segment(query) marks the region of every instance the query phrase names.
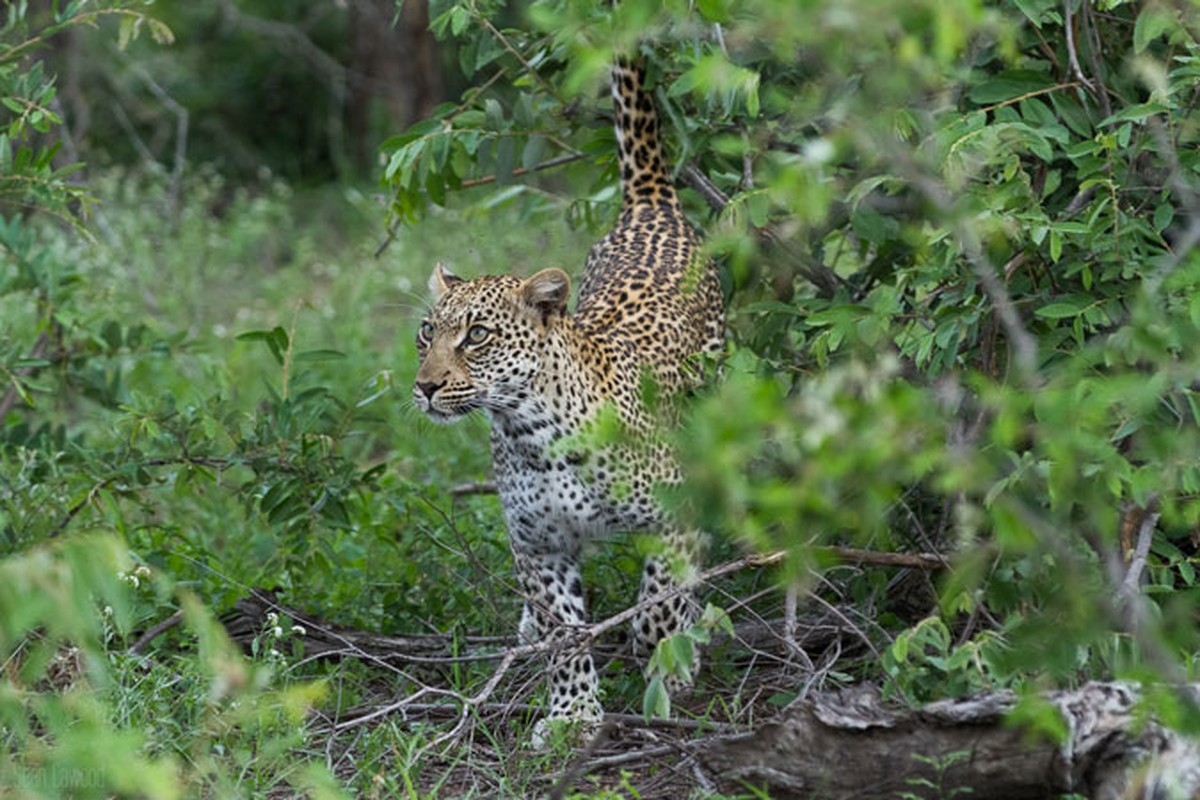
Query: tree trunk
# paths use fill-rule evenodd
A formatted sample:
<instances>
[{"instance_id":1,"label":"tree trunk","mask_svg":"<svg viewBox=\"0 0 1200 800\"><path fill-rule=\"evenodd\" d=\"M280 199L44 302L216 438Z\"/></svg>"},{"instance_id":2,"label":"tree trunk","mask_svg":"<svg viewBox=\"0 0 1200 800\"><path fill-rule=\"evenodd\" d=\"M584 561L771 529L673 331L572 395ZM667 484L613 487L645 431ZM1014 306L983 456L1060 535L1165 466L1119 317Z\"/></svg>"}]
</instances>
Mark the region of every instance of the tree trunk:
<instances>
[{"instance_id":1,"label":"tree trunk","mask_svg":"<svg viewBox=\"0 0 1200 800\"><path fill-rule=\"evenodd\" d=\"M368 167L380 142L372 140L372 134L379 131L396 132L429 115L442 97L441 74L436 55L436 43L429 29L428 0L408 0L394 26L395 0L354 0L350 7L351 60L349 67L351 77L347 111L350 142L359 168Z\"/></svg>"},{"instance_id":2,"label":"tree trunk","mask_svg":"<svg viewBox=\"0 0 1200 800\"><path fill-rule=\"evenodd\" d=\"M1192 742L1145 719L1137 710L1138 688L1120 683L1090 683L1075 691L1051 693L1043 697L1066 720L1066 740L1060 745L1004 720L1017 701L1013 693L994 693L971 699L938 702L910 712L885 709L873 691L864 689L820 695L793 708L780 720L765 724L752 733L716 737L702 747L700 761L705 774L724 791L738 793L749 787L763 789L775 800L937 798L968 797L972 800L1040 800L1064 793L1077 793L1096 800L1127 798L1192 798L1200 787L1200 759ZM1194 702L1198 691L1187 688L1188 702Z\"/></svg>"}]
</instances>

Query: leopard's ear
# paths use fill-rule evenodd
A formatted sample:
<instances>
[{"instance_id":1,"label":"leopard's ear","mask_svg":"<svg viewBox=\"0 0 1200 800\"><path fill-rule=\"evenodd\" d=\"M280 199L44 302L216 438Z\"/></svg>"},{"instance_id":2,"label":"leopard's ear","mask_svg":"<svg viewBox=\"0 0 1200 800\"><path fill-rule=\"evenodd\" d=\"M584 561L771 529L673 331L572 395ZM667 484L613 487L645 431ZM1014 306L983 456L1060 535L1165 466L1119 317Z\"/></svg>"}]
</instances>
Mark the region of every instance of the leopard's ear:
<instances>
[{"instance_id":1,"label":"leopard's ear","mask_svg":"<svg viewBox=\"0 0 1200 800\"><path fill-rule=\"evenodd\" d=\"M556 267L540 271L522 282L519 291L522 301L529 307L539 313L544 324L554 314L565 314L570 291L570 279L566 273Z\"/></svg>"},{"instance_id":2,"label":"leopard's ear","mask_svg":"<svg viewBox=\"0 0 1200 800\"><path fill-rule=\"evenodd\" d=\"M451 273L439 262L436 266L428 281L429 290L435 302L441 299L441 297L447 293L452 286L462 282L462 279Z\"/></svg>"}]
</instances>

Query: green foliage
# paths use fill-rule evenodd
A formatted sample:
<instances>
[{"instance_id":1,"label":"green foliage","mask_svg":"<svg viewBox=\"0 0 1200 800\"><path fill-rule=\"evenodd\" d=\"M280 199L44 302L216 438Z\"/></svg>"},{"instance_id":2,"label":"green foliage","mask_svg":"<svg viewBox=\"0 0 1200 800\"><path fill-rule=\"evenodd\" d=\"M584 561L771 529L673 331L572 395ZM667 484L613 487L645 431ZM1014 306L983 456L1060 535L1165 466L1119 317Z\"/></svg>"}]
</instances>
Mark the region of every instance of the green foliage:
<instances>
[{"instance_id":1,"label":"green foliage","mask_svg":"<svg viewBox=\"0 0 1200 800\"><path fill-rule=\"evenodd\" d=\"M899 796L903 800L948 800L952 798L966 796L975 793L971 787L957 787L947 790L945 786L946 774L953 765L961 761L969 760L972 755L970 751L956 751L940 757L929 757L914 753L912 758L934 770L934 778L911 778L906 780L907 785L918 788L917 792L902 791Z\"/></svg>"},{"instance_id":2,"label":"green foliage","mask_svg":"<svg viewBox=\"0 0 1200 800\"><path fill-rule=\"evenodd\" d=\"M666 681L673 679L683 686L692 686L696 677L699 647L711 644L714 630L732 636L734 632L732 620L724 610L709 603L699 619L686 631L667 637L659 642L647 665L647 685L643 698L643 716L648 720L656 718L669 718L671 714L670 696L666 688Z\"/></svg>"},{"instance_id":3,"label":"green foliage","mask_svg":"<svg viewBox=\"0 0 1200 800\"><path fill-rule=\"evenodd\" d=\"M1194 570L1200 434L1194 379L1199 367L1200 197L1197 24L1194 13L1163 3L848 2L831 5L764 0L743 3L533 1L522 25L491 3L445 1L434 6L434 30L459 45L461 70L478 83L431 121L385 143L394 216L411 222L461 189L482 192L477 209L524 198L535 225L560 181L585 168L592 187L555 203L568 220L595 225L615 214L613 150L599 85L615 51L648 59L677 169L694 168L711 182L705 205L686 195L728 273L732 341L721 385L696 401L678 443L692 480L678 506L702 527L792 555L784 574L802 581L830 565L812 545L852 542L877 549L914 548L951 554L954 566L941 577L936 617L909 619L884 607L878 621L885 658L865 671L911 701L1046 678L1064 682L1190 661L1200 642L1187 618ZM1142 597L1116 596L1135 539L1153 532ZM860 574L838 596L876 597L876 579ZM652 682L646 709L661 711L664 696Z\"/></svg>"},{"instance_id":4,"label":"green foliage","mask_svg":"<svg viewBox=\"0 0 1200 800\"><path fill-rule=\"evenodd\" d=\"M344 788L312 745L309 708L342 710L379 693L380 674L363 665L294 664L298 633L277 617L240 656L205 609L224 611L251 586L274 588L284 602L375 631L510 634L518 613L495 499L450 500L447 487L487 470L482 420L436 431L391 394L415 356L409 333L430 264L441 258L463 274L581 263L592 232L616 213L614 146L600 86L613 51L647 57L678 169L695 166L727 200L718 210L690 191L684 197L726 270L732 338L721 383L694 398L677 441L691 487L671 502L729 549L787 550L780 577L828 604L858 603L870 617L859 639L880 658L849 658L826 674L881 683L892 697L913 703L1002 686L1022 691L1109 675L1180 680L1194 676L1198 421L1198 69L1195 16L1165 3L790 2L540 0L523 6L441 0L431 16L473 89L383 145L392 217L421 225L399 229L387 261L370 258L371 201L349 188L330 201L263 178L251 192L206 169L93 171L85 188L55 156L56 82L29 54L62 26L96 23L119 43L150 23L137 3L63 3L37 14L11 2L0 35L0 201L0 649L0 791L21 796L337 796ZM457 763L430 762L438 730L388 720L355 739L356 772L344 782L357 795L452 796ZM949 560L918 610L892 599L893 572L836 565L828 545L937 551ZM693 676L697 650L729 617L712 610L696 628L659 646L642 709L666 714L665 678ZM626 605L639 554L631 544L588 568L596 613ZM513 797L544 791L521 758L483 767ZM1123 565L1143 532L1151 533L1141 593L1121 590ZM1149 693L1149 709L1171 725L1195 727L1191 712L1166 691ZM1035 730L1060 736L1060 720L1027 698L1015 718ZM486 681L490 665L461 661L447 679L466 695ZM181 608L185 622L139 652L128 652L140 634ZM634 707L641 682L606 678L610 706ZM418 678L387 672L388 696L410 692ZM514 731L479 727L491 750L503 751ZM89 213L93 235L57 224ZM631 780L599 794L637 796ZM939 780L912 793L944 791Z\"/></svg>"},{"instance_id":5,"label":"green foliage","mask_svg":"<svg viewBox=\"0 0 1200 800\"><path fill-rule=\"evenodd\" d=\"M917 704L947 697L964 696L1007 687L1006 676L996 656L1006 648L1002 635L992 631L981 631L972 641L956 644L949 629L941 618L931 617L898 634L883 656L881 665L885 676L884 695L902 698L908 704Z\"/></svg>"},{"instance_id":6,"label":"green foliage","mask_svg":"<svg viewBox=\"0 0 1200 800\"><path fill-rule=\"evenodd\" d=\"M63 4L55 3L48 12L31 14L27 0L6 4L0 35L0 103L4 108L0 115L0 201L10 212L34 209L71 219L79 212L72 205L85 207L89 200L86 191L67 180L79 165L55 166L54 161L59 148L57 143L45 136L63 121L55 106L56 91L54 78L34 56L52 36L82 25L97 25L109 18L118 19L120 47L124 47L146 27L156 41L165 42L172 39L171 29L141 12L145 4L139 0L113 0L93 5L77 0Z\"/></svg>"}]
</instances>

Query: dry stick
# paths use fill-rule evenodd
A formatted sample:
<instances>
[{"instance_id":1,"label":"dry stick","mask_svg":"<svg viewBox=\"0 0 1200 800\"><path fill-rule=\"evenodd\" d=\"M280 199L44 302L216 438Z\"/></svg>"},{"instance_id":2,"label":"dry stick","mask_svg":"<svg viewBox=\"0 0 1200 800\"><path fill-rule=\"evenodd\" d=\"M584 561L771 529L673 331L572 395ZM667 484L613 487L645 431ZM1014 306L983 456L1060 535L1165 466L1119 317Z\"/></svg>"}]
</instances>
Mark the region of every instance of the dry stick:
<instances>
[{"instance_id":1,"label":"dry stick","mask_svg":"<svg viewBox=\"0 0 1200 800\"><path fill-rule=\"evenodd\" d=\"M451 496L456 497L473 495L496 494L498 490L496 483L492 481L478 481L476 482L469 482L455 486L450 489Z\"/></svg>"},{"instance_id":2,"label":"dry stick","mask_svg":"<svg viewBox=\"0 0 1200 800\"><path fill-rule=\"evenodd\" d=\"M512 647L492 654L481 654L475 660L502 659L483 688L470 698L449 690L435 690L461 703L460 720L451 732L435 739L426 749L431 748L456 736L465 725L471 710L479 710L492 695L500 681L518 659L553 650L571 648L582 650L604 633L625 623L646 609L663 603L686 591L689 587L675 586L658 593L598 623L583 627L567 640L550 640ZM943 568L946 564L940 557L927 554L875 553L848 548L828 548L846 554L849 559L863 561L868 557L883 556L886 564L929 569ZM782 562L788 556L785 551L763 555L753 554L701 572L696 582L703 583L746 568L771 566ZM361 725L394 712L409 709L417 696L433 690L426 686L418 694L383 706L363 716L335 725L333 730L340 731ZM865 635L843 615L839 615L843 622L866 640ZM351 651L362 651L350 644ZM377 657L371 657L373 661L383 661Z\"/></svg>"},{"instance_id":3,"label":"dry stick","mask_svg":"<svg viewBox=\"0 0 1200 800\"><path fill-rule=\"evenodd\" d=\"M585 158L587 154L581 153L572 153L553 158L528 168L518 167L512 170L511 176L516 177L556 167ZM469 188L494 182L499 178L495 174L478 178L462 181L461 188Z\"/></svg>"},{"instance_id":4,"label":"dry stick","mask_svg":"<svg viewBox=\"0 0 1200 800\"><path fill-rule=\"evenodd\" d=\"M457 699L463 704L459 714L461 718L472 709L481 707L494 691L500 680L508 671L519 656L526 655L524 651L532 647L541 647L534 645L511 648L503 654L503 659L485 685L474 697L468 698L456 692L432 690L449 695ZM363 716L333 726L333 730L338 732L361 725L396 711L408 709L415 698L431 688L426 686L417 695L411 696L379 708ZM455 733L463 724L461 719L451 733ZM447 737L443 736L430 745L437 743Z\"/></svg>"},{"instance_id":5,"label":"dry stick","mask_svg":"<svg viewBox=\"0 0 1200 800\"><path fill-rule=\"evenodd\" d=\"M145 70L121 52L115 50L131 73L141 80L164 108L176 117L175 146L168 193L170 217L173 225L178 224L180 212L183 173L186 165L186 156L189 126L189 110L177 101Z\"/></svg>"},{"instance_id":6,"label":"dry stick","mask_svg":"<svg viewBox=\"0 0 1200 800\"><path fill-rule=\"evenodd\" d=\"M1101 614L1126 630L1140 650L1146 662L1164 677L1164 685L1175 687L1178 695L1188 708L1195 708L1195 701L1179 688L1188 685L1187 676L1174 656L1158 637L1148 634L1145 625L1141 624L1148 616L1147 600L1139 594L1134 596L1132 603L1122 604L1113 601L1123 579L1120 554L1098 551L1098 556L1104 564L1111 592L1097 592L1096 601ZM1017 518L1037 536L1039 541L1047 543L1062 562L1083 575L1089 568L1084 565L1078 553L1064 542L1061 531L1053 527L1036 510L1018 500L1013 507Z\"/></svg>"},{"instance_id":7,"label":"dry stick","mask_svg":"<svg viewBox=\"0 0 1200 800\"><path fill-rule=\"evenodd\" d=\"M1095 89L1092 84L1083 73L1078 59L1072 25L1071 0L1064 0L1063 4L1064 16L1064 27L1066 34L1066 43L1069 59L1069 65L1072 75L1091 92L1095 94Z\"/></svg>"},{"instance_id":8,"label":"dry stick","mask_svg":"<svg viewBox=\"0 0 1200 800\"><path fill-rule=\"evenodd\" d=\"M796 264L798 272L821 292L823 296L832 296L843 282L839 276L823 264L807 263L794 246L779 237L776 231L768 226L755 229L755 234L763 245L779 249L788 260ZM693 164L689 163L684 165L680 172L680 180L698 193L715 212L721 213L730 202L730 198Z\"/></svg>"},{"instance_id":9,"label":"dry stick","mask_svg":"<svg viewBox=\"0 0 1200 800\"><path fill-rule=\"evenodd\" d=\"M737 726L715 721L673 718L669 719L655 718L648 720L643 715L619 713L605 713L605 719L618 723L645 726L655 728L708 732L732 732L738 730Z\"/></svg>"},{"instance_id":10,"label":"dry stick","mask_svg":"<svg viewBox=\"0 0 1200 800\"><path fill-rule=\"evenodd\" d=\"M1081 3L1083 24L1081 29L1088 40L1088 52L1093 74L1092 78L1097 88L1097 96L1103 112L1106 117L1111 116L1113 112L1107 88L1103 81L1101 65L1099 55L1102 48L1090 3Z\"/></svg>"},{"instance_id":11,"label":"dry stick","mask_svg":"<svg viewBox=\"0 0 1200 800\"><path fill-rule=\"evenodd\" d=\"M677 752L677 748L673 745L664 745L610 756L594 758L588 765L591 769L614 766L651 758L656 759L664 755L668 755Z\"/></svg>"},{"instance_id":12,"label":"dry stick","mask_svg":"<svg viewBox=\"0 0 1200 800\"><path fill-rule=\"evenodd\" d=\"M138 654L155 638L170 629L178 625L183 620L183 612L180 610L156 624L146 631L127 651L131 654Z\"/></svg>"},{"instance_id":13,"label":"dry stick","mask_svg":"<svg viewBox=\"0 0 1200 800\"><path fill-rule=\"evenodd\" d=\"M1136 601L1138 597L1141 576L1146 566L1148 554L1160 514L1153 509L1157 504L1157 498L1153 497L1150 502L1139 527L1137 543L1128 569L1117 593L1119 604L1126 605Z\"/></svg>"},{"instance_id":14,"label":"dry stick","mask_svg":"<svg viewBox=\"0 0 1200 800\"><path fill-rule=\"evenodd\" d=\"M699 194L712 209L719 213L729 204L730 198L708 179L694 164L689 163L684 165L680 172L680 180Z\"/></svg>"},{"instance_id":15,"label":"dry stick","mask_svg":"<svg viewBox=\"0 0 1200 800\"><path fill-rule=\"evenodd\" d=\"M588 771L589 763L594 756L598 748L607 740L614 723L606 718L595 735L589 737L585 747L575 756L555 781L548 795L548 800L563 800L569 787L573 785L582 775Z\"/></svg>"}]
</instances>

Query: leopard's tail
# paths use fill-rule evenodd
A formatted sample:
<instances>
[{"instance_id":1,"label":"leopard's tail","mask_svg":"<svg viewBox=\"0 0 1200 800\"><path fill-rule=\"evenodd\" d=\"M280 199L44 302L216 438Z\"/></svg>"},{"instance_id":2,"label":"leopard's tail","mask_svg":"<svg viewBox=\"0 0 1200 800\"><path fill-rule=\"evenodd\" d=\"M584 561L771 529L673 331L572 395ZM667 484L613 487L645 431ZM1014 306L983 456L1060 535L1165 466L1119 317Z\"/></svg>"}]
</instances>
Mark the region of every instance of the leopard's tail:
<instances>
[{"instance_id":1,"label":"leopard's tail","mask_svg":"<svg viewBox=\"0 0 1200 800\"><path fill-rule=\"evenodd\" d=\"M668 164L663 156L659 121L652 95L645 85L645 69L643 64L620 60L613 66L612 85L623 207L628 208L642 204L679 206Z\"/></svg>"}]
</instances>

